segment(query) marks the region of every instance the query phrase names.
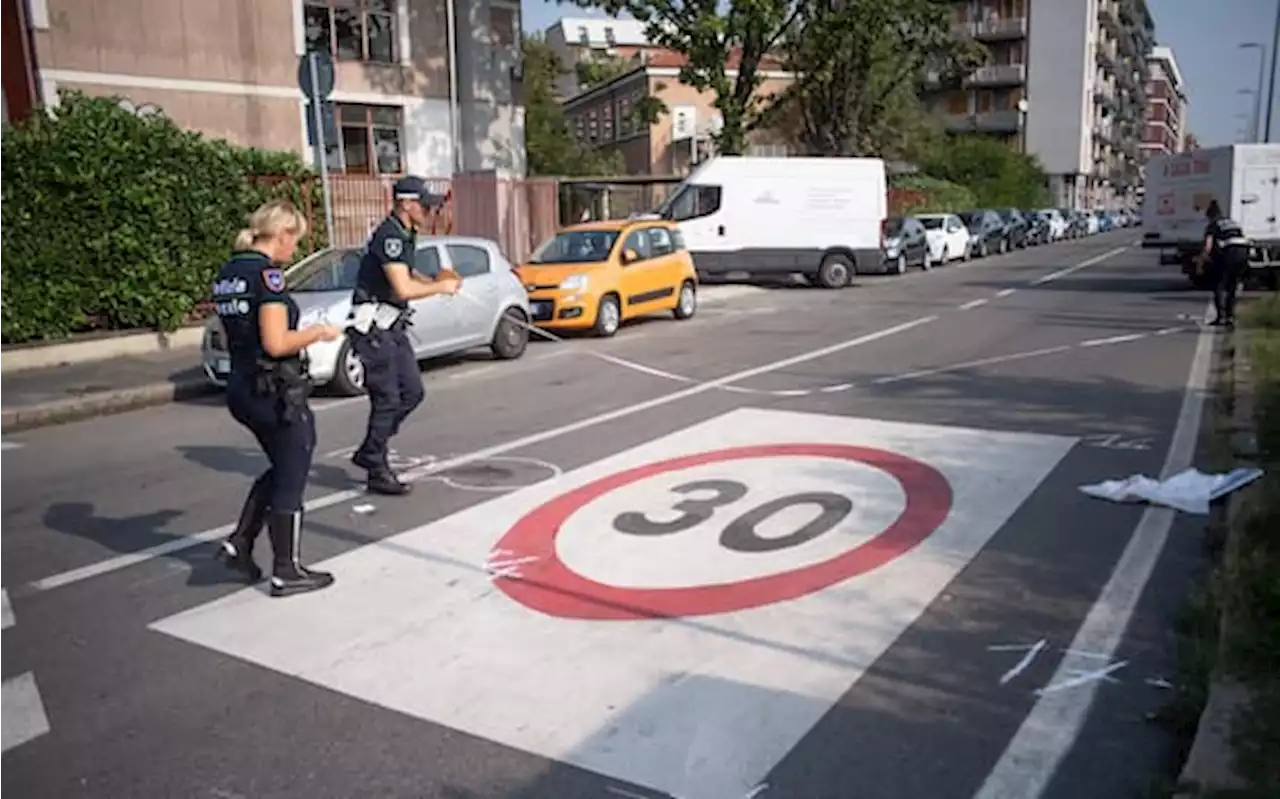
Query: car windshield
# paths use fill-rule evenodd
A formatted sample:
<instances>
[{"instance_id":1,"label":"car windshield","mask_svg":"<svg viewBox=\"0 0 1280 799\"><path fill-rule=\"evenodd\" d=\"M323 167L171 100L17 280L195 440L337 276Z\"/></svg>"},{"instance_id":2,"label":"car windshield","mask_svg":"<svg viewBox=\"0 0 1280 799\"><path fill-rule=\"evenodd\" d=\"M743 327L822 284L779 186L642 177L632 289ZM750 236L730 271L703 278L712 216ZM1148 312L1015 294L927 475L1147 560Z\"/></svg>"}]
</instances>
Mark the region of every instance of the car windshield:
<instances>
[{"instance_id":1,"label":"car windshield","mask_svg":"<svg viewBox=\"0 0 1280 799\"><path fill-rule=\"evenodd\" d=\"M883 227L884 235L891 237L900 235L905 221L900 217L889 217L884 222Z\"/></svg>"},{"instance_id":2,"label":"car windshield","mask_svg":"<svg viewBox=\"0 0 1280 799\"><path fill-rule=\"evenodd\" d=\"M982 223L984 216L985 215L981 212L960 213L960 217L966 226L971 229L977 229Z\"/></svg>"},{"instance_id":3,"label":"car windshield","mask_svg":"<svg viewBox=\"0 0 1280 799\"><path fill-rule=\"evenodd\" d=\"M349 291L355 287L362 253L357 249L327 249L300 264L287 278L290 292Z\"/></svg>"},{"instance_id":4,"label":"car windshield","mask_svg":"<svg viewBox=\"0 0 1280 799\"><path fill-rule=\"evenodd\" d=\"M944 223L944 217L922 217L921 221L926 229L933 230L937 230L942 228Z\"/></svg>"},{"instance_id":5,"label":"car windshield","mask_svg":"<svg viewBox=\"0 0 1280 799\"><path fill-rule=\"evenodd\" d=\"M536 264L579 263L592 263L606 261L619 235L619 231L609 230L570 230L558 233L539 246L527 263Z\"/></svg>"}]
</instances>

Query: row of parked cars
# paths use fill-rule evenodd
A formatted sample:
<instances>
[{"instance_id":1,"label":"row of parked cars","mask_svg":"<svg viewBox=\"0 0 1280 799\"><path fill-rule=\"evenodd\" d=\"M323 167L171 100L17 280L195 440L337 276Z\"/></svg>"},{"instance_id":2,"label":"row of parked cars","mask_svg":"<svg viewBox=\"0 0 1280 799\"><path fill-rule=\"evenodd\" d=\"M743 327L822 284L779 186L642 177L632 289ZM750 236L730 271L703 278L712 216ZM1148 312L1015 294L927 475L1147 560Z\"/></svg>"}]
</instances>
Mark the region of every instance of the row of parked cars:
<instances>
[{"instance_id":1,"label":"row of parked cars","mask_svg":"<svg viewBox=\"0 0 1280 799\"><path fill-rule=\"evenodd\" d=\"M1007 208L970 210L957 213L938 213L891 217L884 222L882 272L900 274L912 267L930 268L956 260L967 260L1068 239L1080 238L1115 229L1139 224L1137 213L1128 210L1106 211L1081 211L1054 208L1035 210Z\"/></svg>"}]
</instances>

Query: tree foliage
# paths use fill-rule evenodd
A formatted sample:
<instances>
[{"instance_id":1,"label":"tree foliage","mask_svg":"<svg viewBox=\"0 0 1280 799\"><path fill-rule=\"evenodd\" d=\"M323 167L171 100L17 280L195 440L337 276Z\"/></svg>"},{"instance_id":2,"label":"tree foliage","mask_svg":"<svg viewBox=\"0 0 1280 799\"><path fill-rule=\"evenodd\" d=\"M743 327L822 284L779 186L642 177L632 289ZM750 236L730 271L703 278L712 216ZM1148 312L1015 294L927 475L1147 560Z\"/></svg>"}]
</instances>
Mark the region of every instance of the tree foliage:
<instances>
[{"instance_id":1,"label":"tree foliage","mask_svg":"<svg viewBox=\"0 0 1280 799\"><path fill-rule=\"evenodd\" d=\"M254 208L271 197L284 196L303 209L309 208L318 246L324 237L321 186L296 154L243 148L182 129L163 115L141 117L120 107L114 98L91 98L75 92L61 92L60 106L46 114L38 112L15 127L5 126L2 141L4 234L2 252L3 341L9 343L65 337L73 332L146 328L172 330L184 322L198 302L207 299L213 274L228 255L235 235Z\"/></svg>"},{"instance_id":2,"label":"tree foliage","mask_svg":"<svg viewBox=\"0 0 1280 799\"><path fill-rule=\"evenodd\" d=\"M892 212L907 215L925 213L954 213L979 207L978 201L974 193L966 186L954 183L950 181L921 174L913 174L893 178L889 182L891 189L903 189L910 200Z\"/></svg>"},{"instance_id":3,"label":"tree foliage","mask_svg":"<svg viewBox=\"0 0 1280 799\"><path fill-rule=\"evenodd\" d=\"M581 90L586 91L606 83L636 68L636 63L625 59L609 56L592 56L579 61L575 66L576 76Z\"/></svg>"},{"instance_id":4,"label":"tree foliage","mask_svg":"<svg viewBox=\"0 0 1280 799\"><path fill-rule=\"evenodd\" d=\"M522 43L524 61L525 139L529 174L559 176L616 174L622 172L621 153L603 152L580 147L570 133L563 111L555 92L555 82L567 72L558 57L543 40L527 36Z\"/></svg>"},{"instance_id":5,"label":"tree foliage","mask_svg":"<svg viewBox=\"0 0 1280 799\"><path fill-rule=\"evenodd\" d=\"M702 91L712 91L722 122L720 130L712 134L718 153L741 154L746 148L748 134L758 125L771 100L758 95L763 80L760 74L762 59L776 47L798 18L803 0L572 0L578 7L602 9L614 15L624 12L645 24L646 34L652 44L678 52L687 58L679 76L680 82ZM731 68L738 70L732 78L728 74Z\"/></svg>"},{"instance_id":6,"label":"tree foliage","mask_svg":"<svg viewBox=\"0 0 1280 799\"><path fill-rule=\"evenodd\" d=\"M1049 201L1045 174L1036 158L1019 152L1000 140L977 134L950 135L937 154L922 166L929 175L966 186L973 191L979 207L1002 207L1035 208L1044 206Z\"/></svg>"},{"instance_id":7,"label":"tree foliage","mask_svg":"<svg viewBox=\"0 0 1280 799\"><path fill-rule=\"evenodd\" d=\"M824 156L904 155L917 148L904 133L904 126L929 134L917 99L926 70L936 72L943 83L973 70L985 60L987 52L973 41L955 38L951 33L952 5L948 0L802 0L795 32L781 43L787 69L795 74L794 81L775 107L772 118L794 118L798 143L806 154Z\"/></svg>"}]
</instances>

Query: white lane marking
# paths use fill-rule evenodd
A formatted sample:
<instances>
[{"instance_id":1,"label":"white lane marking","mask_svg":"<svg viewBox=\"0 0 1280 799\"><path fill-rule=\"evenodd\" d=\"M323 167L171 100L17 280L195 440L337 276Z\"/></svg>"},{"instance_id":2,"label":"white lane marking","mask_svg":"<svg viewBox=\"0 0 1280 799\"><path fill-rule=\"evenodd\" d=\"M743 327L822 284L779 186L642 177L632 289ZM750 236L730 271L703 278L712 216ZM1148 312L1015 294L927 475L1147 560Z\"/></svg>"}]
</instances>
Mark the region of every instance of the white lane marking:
<instances>
[{"instance_id":1,"label":"white lane marking","mask_svg":"<svg viewBox=\"0 0 1280 799\"><path fill-rule=\"evenodd\" d=\"M1015 678L1026 670L1034 660L1048 645L1046 639L1040 639L1036 644L1026 647L1027 651L1017 664L1000 677L999 684L1004 685Z\"/></svg>"},{"instance_id":2,"label":"white lane marking","mask_svg":"<svg viewBox=\"0 0 1280 799\"><path fill-rule=\"evenodd\" d=\"M1145 333L1121 335L1103 338L1091 339L1078 343L1081 348L1088 348L1113 344L1124 343L1139 340L1146 337L1151 334Z\"/></svg>"},{"instance_id":3,"label":"white lane marking","mask_svg":"<svg viewBox=\"0 0 1280 799\"><path fill-rule=\"evenodd\" d=\"M1097 691L1098 681L1093 681L1077 692L1042 693L977 793L974 799L1039 799L1082 728ZM1082 624L1055 673L1053 684L1071 679L1070 674L1095 668L1090 659L1073 653L1084 652L1110 659L1115 653L1168 538L1175 512L1169 508L1147 507L1110 578ZM1194 455L1207 388L1213 345L1212 331L1200 330L1175 430L1162 470L1165 477L1188 466Z\"/></svg>"},{"instance_id":4,"label":"white lane marking","mask_svg":"<svg viewBox=\"0 0 1280 799\"><path fill-rule=\"evenodd\" d=\"M995 294L995 298L1002 298L1010 296L1015 293L1016 293L1017 289L1013 288L1007 288L1000 291Z\"/></svg>"},{"instance_id":5,"label":"white lane marking","mask_svg":"<svg viewBox=\"0 0 1280 799\"><path fill-rule=\"evenodd\" d=\"M6 751L48 733L50 726L34 676L30 671L5 681L0 687L0 700L3 704L3 712L0 718L0 751Z\"/></svg>"},{"instance_id":6,"label":"white lane marking","mask_svg":"<svg viewBox=\"0 0 1280 799\"><path fill-rule=\"evenodd\" d=\"M1127 665L1129 661L1121 661L1100 669L1095 668L1086 670L1072 669L1066 674L1071 678L1061 681L1056 681L1037 690L1036 694L1040 696L1076 687L1101 680L1116 681L1109 676L1114 672Z\"/></svg>"},{"instance_id":7,"label":"white lane marking","mask_svg":"<svg viewBox=\"0 0 1280 799\"><path fill-rule=\"evenodd\" d=\"M22 448L25 444L18 442L8 441L0 442L0 451L5 451Z\"/></svg>"},{"instance_id":8,"label":"white lane marking","mask_svg":"<svg viewBox=\"0 0 1280 799\"><path fill-rule=\"evenodd\" d=\"M1163 336L1179 332L1188 329L1183 326L1167 327L1157 331L1152 335L1159 336Z\"/></svg>"},{"instance_id":9,"label":"white lane marking","mask_svg":"<svg viewBox=\"0 0 1280 799\"><path fill-rule=\"evenodd\" d=\"M1054 272L1030 282L1032 286L1042 285L1077 272L1126 251L1130 247L1122 246L1069 267Z\"/></svg>"},{"instance_id":10,"label":"white lane marking","mask_svg":"<svg viewBox=\"0 0 1280 799\"><path fill-rule=\"evenodd\" d=\"M871 382L875 385L881 385L940 374L952 371L1025 359L1059 353L1072 349L1072 345L1061 345L999 356L994 356L945 366L878 378Z\"/></svg>"},{"instance_id":11,"label":"white lane marking","mask_svg":"<svg viewBox=\"0 0 1280 799\"><path fill-rule=\"evenodd\" d=\"M16 622L7 590L0 589L0 618L2 618L2 626L0 629L7 629L15 624Z\"/></svg>"},{"instance_id":12,"label":"white lane marking","mask_svg":"<svg viewBox=\"0 0 1280 799\"><path fill-rule=\"evenodd\" d=\"M592 427L673 403L747 379L824 357L904 332L936 321L938 316L926 316L821 348L753 367L648 400L642 401L438 462L433 465L433 471L442 471L516 450ZM229 534L236 524L230 523L216 528L181 537L135 552L121 555L34 581L30 586L37 591L53 589L128 567L145 561L212 541ZM363 496L367 492L362 488L341 491L318 497L307 502L304 507L307 512L313 512Z\"/></svg>"},{"instance_id":13,"label":"white lane marking","mask_svg":"<svg viewBox=\"0 0 1280 799\"><path fill-rule=\"evenodd\" d=\"M987 304L990 300L987 298L981 298L983 299L978 299L967 302L959 306L959 310L971 310Z\"/></svg>"}]
</instances>

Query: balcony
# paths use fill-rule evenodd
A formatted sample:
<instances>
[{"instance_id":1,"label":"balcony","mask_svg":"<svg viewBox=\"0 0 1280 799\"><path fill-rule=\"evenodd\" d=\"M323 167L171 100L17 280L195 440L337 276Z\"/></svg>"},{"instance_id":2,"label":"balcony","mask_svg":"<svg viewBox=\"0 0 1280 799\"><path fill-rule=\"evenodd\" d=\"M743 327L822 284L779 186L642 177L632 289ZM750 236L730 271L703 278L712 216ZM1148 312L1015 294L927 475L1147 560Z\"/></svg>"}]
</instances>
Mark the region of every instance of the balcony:
<instances>
[{"instance_id":1,"label":"balcony","mask_svg":"<svg viewBox=\"0 0 1280 799\"><path fill-rule=\"evenodd\" d=\"M1025 83L1026 77L1026 64L997 64L995 65L987 65L980 67L965 79L964 85L969 87L984 86L1019 85Z\"/></svg>"},{"instance_id":2,"label":"balcony","mask_svg":"<svg viewBox=\"0 0 1280 799\"><path fill-rule=\"evenodd\" d=\"M1114 114L1120 107L1118 99L1113 89L1099 86L1095 88L1093 95L1095 102Z\"/></svg>"},{"instance_id":3,"label":"balcony","mask_svg":"<svg viewBox=\"0 0 1280 799\"><path fill-rule=\"evenodd\" d=\"M980 41L995 41L1021 39L1027 35L1028 29L1028 21L1026 17L993 17L971 23L971 36Z\"/></svg>"},{"instance_id":4,"label":"balcony","mask_svg":"<svg viewBox=\"0 0 1280 799\"><path fill-rule=\"evenodd\" d=\"M1098 18L1103 28L1117 34L1121 29L1121 25L1117 9L1117 4L1116 0L1101 0L1098 12Z\"/></svg>"},{"instance_id":5,"label":"balcony","mask_svg":"<svg viewBox=\"0 0 1280 799\"><path fill-rule=\"evenodd\" d=\"M1106 70L1115 73L1118 69L1118 65L1115 52L1113 46L1107 44L1099 43L1095 51L1095 59L1097 64Z\"/></svg>"},{"instance_id":6,"label":"balcony","mask_svg":"<svg viewBox=\"0 0 1280 799\"><path fill-rule=\"evenodd\" d=\"M949 132L958 133L972 132L989 133L1016 133L1020 128L1020 112L1014 108L1006 110L997 110L967 114L950 114L945 117L945 126Z\"/></svg>"}]
</instances>

